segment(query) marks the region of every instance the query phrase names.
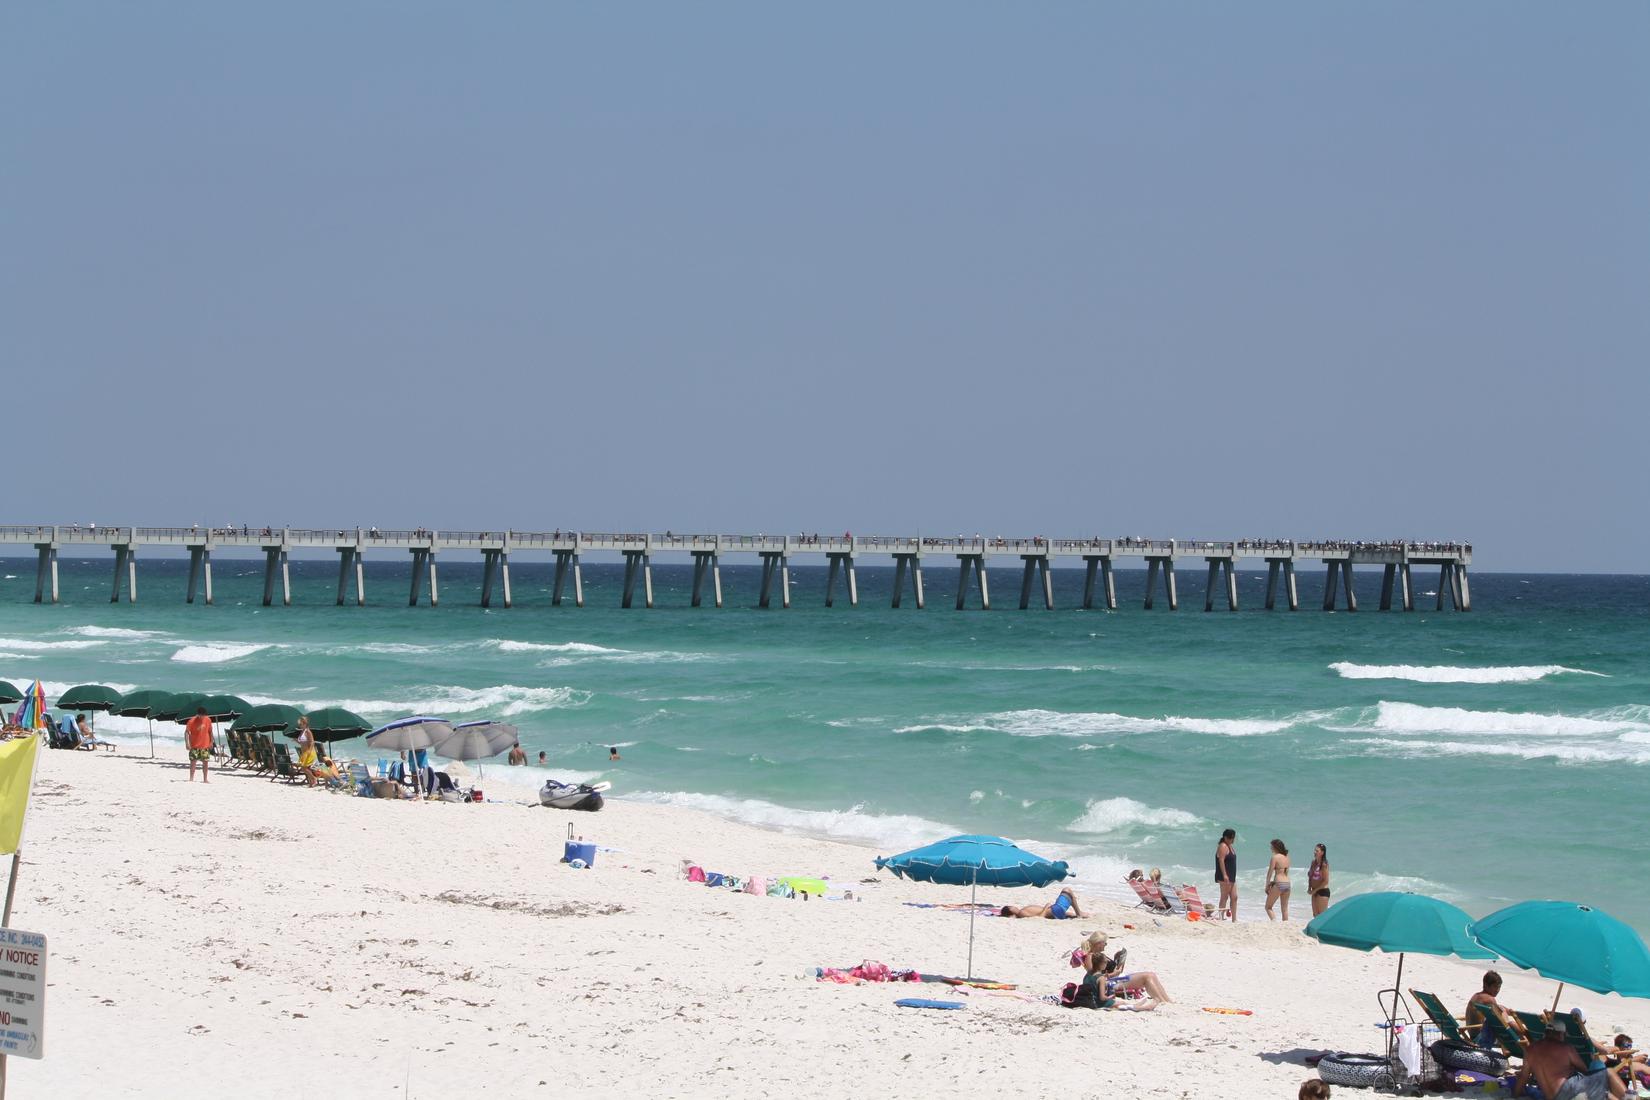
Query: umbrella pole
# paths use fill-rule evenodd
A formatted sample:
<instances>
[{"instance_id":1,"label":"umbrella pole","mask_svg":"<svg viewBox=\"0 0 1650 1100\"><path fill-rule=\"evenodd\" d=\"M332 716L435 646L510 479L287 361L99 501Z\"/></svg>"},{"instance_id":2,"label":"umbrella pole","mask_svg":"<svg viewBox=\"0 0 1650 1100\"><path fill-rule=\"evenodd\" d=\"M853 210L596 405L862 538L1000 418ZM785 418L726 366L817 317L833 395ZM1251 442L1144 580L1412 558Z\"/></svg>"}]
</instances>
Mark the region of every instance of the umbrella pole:
<instances>
[{"instance_id":1,"label":"umbrella pole","mask_svg":"<svg viewBox=\"0 0 1650 1100\"><path fill-rule=\"evenodd\" d=\"M1559 1002L1566 984L1560 981L1554 1000L1551 1013L1556 1014L1558 1009Z\"/></svg>"},{"instance_id":2,"label":"umbrella pole","mask_svg":"<svg viewBox=\"0 0 1650 1100\"><path fill-rule=\"evenodd\" d=\"M148 725L149 736L151 752L151 759L155 758L154 738L153 729L153 718L146 718Z\"/></svg>"},{"instance_id":3,"label":"umbrella pole","mask_svg":"<svg viewBox=\"0 0 1650 1100\"><path fill-rule=\"evenodd\" d=\"M965 977L970 980L972 979L972 950L974 938L974 929L977 910L977 868L971 886L970 921L967 965Z\"/></svg>"},{"instance_id":4,"label":"umbrella pole","mask_svg":"<svg viewBox=\"0 0 1650 1100\"><path fill-rule=\"evenodd\" d=\"M1389 1070L1391 1069L1395 1048L1396 1009L1402 986L1402 975L1404 960L1404 953L1400 952L1397 974L1395 981L1394 995L1389 1015L1387 1034L1387 1058ZM1398 1092L1398 1075L1394 1070L1392 1074L1395 1092Z\"/></svg>"}]
</instances>

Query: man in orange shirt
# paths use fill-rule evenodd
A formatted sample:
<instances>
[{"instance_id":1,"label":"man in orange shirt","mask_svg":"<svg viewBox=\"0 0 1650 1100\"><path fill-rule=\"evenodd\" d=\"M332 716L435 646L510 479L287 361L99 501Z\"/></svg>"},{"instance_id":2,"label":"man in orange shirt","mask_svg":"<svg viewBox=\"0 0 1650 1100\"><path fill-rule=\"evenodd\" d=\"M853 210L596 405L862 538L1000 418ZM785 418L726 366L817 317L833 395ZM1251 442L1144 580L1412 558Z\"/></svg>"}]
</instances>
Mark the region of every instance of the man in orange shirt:
<instances>
[{"instance_id":1,"label":"man in orange shirt","mask_svg":"<svg viewBox=\"0 0 1650 1100\"><path fill-rule=\"evenodd\" d=\"M195 715L186 723L186 742L190 766L189 781L193 781L196 764L200 765L203 783L208 781L208 767L213 740L212 722L204 707L198 707Z\"/></svg>"}]
</instances>

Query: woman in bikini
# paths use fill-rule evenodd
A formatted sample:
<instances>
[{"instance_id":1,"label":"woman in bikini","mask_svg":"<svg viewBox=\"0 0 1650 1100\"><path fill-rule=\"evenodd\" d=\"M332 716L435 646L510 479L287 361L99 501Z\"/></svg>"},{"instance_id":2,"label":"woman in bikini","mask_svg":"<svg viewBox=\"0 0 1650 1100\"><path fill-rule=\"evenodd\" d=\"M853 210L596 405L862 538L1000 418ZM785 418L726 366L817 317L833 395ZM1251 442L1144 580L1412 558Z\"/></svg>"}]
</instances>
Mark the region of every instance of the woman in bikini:
<instances>
[{"instance_id":1,"label":"woman in bikini","mask_svg":"<svg viewBox=\"0 0 1650 1100\"><path fill-rule=\"evenodd\" d=\"M1282 919L1287 922L1289 896L1292 884L1289 877L1290 863L1287 848L1281 840L1274 838L1270 843L1272 854L1266 876L1266 898L1265 909L1269 920L1275 919L1272 907L1281 900Z\"/></svg>"},{"instance_id":2,"label":"woman in bikini","mask_svg":"<svg viewBox=\"0 0 1650 1100\"><path fill-rule=\"evenodd\" d=\"M1074 892L1069 888L1063 888L1053 903L1018 906L1005 905L999 910L999 915L1005 917L1062 919L1083 917Z\"/></svg>"},{"instance_id":3,"label":"woman in bikini","mask_svg":"<svg viewBox=\"0 0 1650 1100\"><path fill-rule=\"evenodd\" d=\"M1321 843L1316 845L1308 873L1311 909L1314 917L1322 913L1330 905L1330 867L1327 860L1326 847Z\"/></svg>"}]
</instances>

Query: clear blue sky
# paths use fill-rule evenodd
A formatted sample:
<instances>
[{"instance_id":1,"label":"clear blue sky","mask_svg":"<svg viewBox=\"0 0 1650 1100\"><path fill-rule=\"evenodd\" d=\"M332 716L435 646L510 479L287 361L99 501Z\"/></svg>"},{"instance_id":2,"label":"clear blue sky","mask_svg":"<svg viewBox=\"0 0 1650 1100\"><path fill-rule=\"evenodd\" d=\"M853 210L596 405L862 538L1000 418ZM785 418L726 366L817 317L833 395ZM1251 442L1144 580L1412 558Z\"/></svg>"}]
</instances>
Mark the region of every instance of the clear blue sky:
<instances>
[{"instance_id":1,"label":"clear blue sky","mask_svg":"<svg viewBox=\"0 0 1650 1100\"><path fill-rule=\"evenodd\" d=\"M0 338L10 425L48 424L44 439L9 447L5 522L340 524L616 528L1472 538L1486 569L1643 570L1650 523L1642 455L1650 360L1650 4L709 4L119 3L0 6Z\"/></svg>"}]
</instances>

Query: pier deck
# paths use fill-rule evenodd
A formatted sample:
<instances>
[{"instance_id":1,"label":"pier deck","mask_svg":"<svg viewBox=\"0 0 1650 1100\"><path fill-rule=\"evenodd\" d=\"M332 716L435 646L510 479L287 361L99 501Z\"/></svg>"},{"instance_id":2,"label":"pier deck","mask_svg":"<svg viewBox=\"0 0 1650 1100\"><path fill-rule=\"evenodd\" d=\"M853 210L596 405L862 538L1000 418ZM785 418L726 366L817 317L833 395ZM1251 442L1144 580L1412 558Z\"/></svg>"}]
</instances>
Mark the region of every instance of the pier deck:
<instances>
[{"instance_id":1,"label":"pier deck","mask_svg":"<svg viewBox=\"0 0 1650 1100\"><path fill-rule=\"evenodd\" d=\"M833 607L840 577L851 606L858 603L856 564L864 556L891 558L896 571L892 605L899 608L908 588L917 609L924 608L923 567L925 558L956 557L960 571L956 607L961 611L975 595L979 607L990 609L988 564L993 557L1021 559L1020 609L1032 606L1034 591L1045 608L1054 609L1050 568L1059 558L1080 559L1087 570L1082 608L1117 608L1113 567L1120 561L1143 563L1148 574L1143 606L1150 610L1160 589L1170 610L1178 609L1176 562L1201 558L1208 570L1205 610L1213 610L1218 596L1227 610L1238 611L1236 569L1240 560L1265 561L1268 567L1267 609L1276 608L1280 591L1289 610L1299 609L1296 565L1318 563L1325 568L1323 609L1358 610L1352 580L1354 566L1383 567L1381 609L1413 610L1412 566L1439 567L1438 608L1471 609L1467 573L1472 557L1471 544L1454 542L1390 542L1019 538L636 533L270 528L95 527L74 525L0 525L0 544L31 545L38 554L36 602L58 602L57 553L64 545L108 546L115 556L111 600L137 600L137 552L143 548L187 549L191 564L185 601L212 603L212 552L229 549L260 550L266 557L263 605L272 605L278 582L283 604L291 604L289 552L298 549L324 549L340 555L337 603L346 603L352 578L354 603L365 604L363 557L373 551L399 551L411 554L410 604L418 604L427 578L430 605L439 604L437 560L442 553L479 553L484 563L482 606L492 606L495 592L511 607L509 561L512 554L546 554L555 557L554 605L560 605L570 577L576 606L584 606L581 556L601 552L623 555L626 567L621 606L633 607L640 583L643 606L653 607L652 559L657 553L689 555L694 563L692 606L702 606L708 579L715 606L723 606L720 561L725 554L754 554L764 567L759 605L789 607L791 559L816 557L829 566L825 604Z\"/></svg>"}]
</instances>

